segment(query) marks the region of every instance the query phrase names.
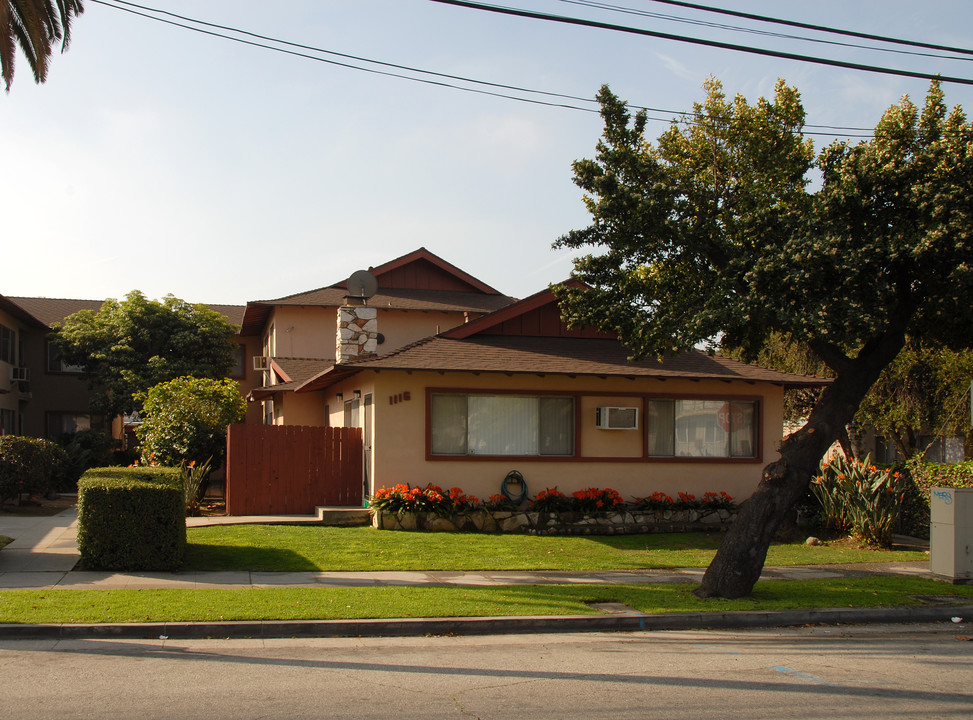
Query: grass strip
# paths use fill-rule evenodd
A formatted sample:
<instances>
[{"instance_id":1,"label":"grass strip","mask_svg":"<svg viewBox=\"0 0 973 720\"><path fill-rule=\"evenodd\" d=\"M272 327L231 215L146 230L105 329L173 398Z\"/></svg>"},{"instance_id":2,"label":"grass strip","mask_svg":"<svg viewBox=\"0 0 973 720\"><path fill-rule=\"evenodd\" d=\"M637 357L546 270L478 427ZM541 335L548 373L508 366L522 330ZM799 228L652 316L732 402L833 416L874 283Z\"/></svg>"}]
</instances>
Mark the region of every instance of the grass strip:
<instances>
[{"instance_id":1,"label":"grass strip","mask_svg":"<svg viewBox=\"0 0 973 720\"><path fill-rule=\"evenodd\" d=\"M187 555L183 570L258 571L425 571L548 570L584 571L695 567L705 567L710 563L723 537L721 533L659 533L610 536L541 536L377 531L369 527L342 528L318 526L274 525L224 525L189 529ZM814 547L799 543L772 545L766 565L794 565L928 560L924 552L900 550L884 551L862 548L853 543L843 542Z\"/></svg>"},{"instance_id":2,"label":"grass strip","mask_svg":"<svg viewBox=\"0 0 973 720\"><path fill-rule=\"evenodd\" d=\"M97 623L288 620L596 614L588 602L620 602L644 613L689 612L713 612L807 608L901 606L921 604L916 595L952 596L958 604L973 601L973 587L955 586L925 578L871 577L867 578L759 582L751 597L737 600L699 599L692 594L693 585L544 585L488 587L425 587L221 589L0 590L0 623Z\"/></svg>"}]
</instances>

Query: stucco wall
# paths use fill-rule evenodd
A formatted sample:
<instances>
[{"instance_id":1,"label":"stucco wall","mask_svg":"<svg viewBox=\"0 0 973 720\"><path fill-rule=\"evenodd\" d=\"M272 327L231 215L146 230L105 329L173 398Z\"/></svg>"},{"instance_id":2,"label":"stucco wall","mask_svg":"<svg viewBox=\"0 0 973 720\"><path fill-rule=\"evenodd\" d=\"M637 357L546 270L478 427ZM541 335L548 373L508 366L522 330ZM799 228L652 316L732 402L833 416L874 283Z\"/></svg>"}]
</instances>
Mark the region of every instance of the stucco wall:
<instances>
[{"instance_id":1,"label":"stucco wall","mask_svg":"<svg viewBox=\"0 0 973 720\"><path fill-rule=\"evenodd\" d=\"M278 306L274 312L272 321L273 333L271 340L272 354L277 357L312 358L333 360L335 356L337 321L337 307L304 307ZM384 354L406 345L463 323L465 318L461 312L436 312L389 310L378 307L378 332L384 335L385 341L379 347L379 353Z\"/></svg>"},{"instance_id":2,"label":"stucco wall","mask_svg":"<svg viewBox=\"0 0 973 720\"><path fill-rule=\"evenodd\" d=\"M275 309L273 317L273 356L281 357L335 359L336 308L325 308L280 306Z\"/></svg>"},{"instance_id":3,"label":"stucco wall","mask_svg":"<svg viewBox=\"0 0 973 720\"><path fill-rule=\"evenodd\" d=\"M330 390L323 402L331 402L333 425L344 424L334 392L343 392L347 399L355 388L374 395L374 445L372 469L372 490L402 482L420 486L430 482L446 487L456 486L483 499L499 492L502 480L510 470L518 470L526 477L531 496L549 486L568 492L587 487L611 487L627 498L647 496L658 490L674 496L681 491L697 494L721 490L740 500L754 491L764 465L776 458L782 425L782 387L738 383L579 378L491 374L441 374L433 372L364 372ZM581 425L578 446L583 457L610 457L614 460L507 458L426 459L426 387L483 391L499 390L576 392L593 396L581 398ZM672 396L747 397L760 400L761 459L744 461L641 459L645 418L639 417L639 432L597 430L593 408L603 404L623 405L641 402L639 394Z\"/></svg>"},{"instance_id":4,"label":"stucco wall","mask_svg":"<svg viewBox=\"0 0 973 720\"><path fill-rule=\"evenodd\" d=\"M386 310L379 308L378 317L378 332L385 336L385 341L379 348L379 354L385 354L391 351L464 323L463 312L433 312Z\"/></svg>"}]
</instances>

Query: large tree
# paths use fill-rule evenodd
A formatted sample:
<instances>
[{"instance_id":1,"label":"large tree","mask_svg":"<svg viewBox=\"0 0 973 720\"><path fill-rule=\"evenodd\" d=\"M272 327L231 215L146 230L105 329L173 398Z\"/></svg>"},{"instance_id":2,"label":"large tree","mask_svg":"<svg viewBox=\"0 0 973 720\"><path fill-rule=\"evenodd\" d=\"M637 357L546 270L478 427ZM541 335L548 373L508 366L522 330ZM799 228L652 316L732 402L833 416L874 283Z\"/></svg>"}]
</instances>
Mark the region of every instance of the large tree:
<instances>
[{"instance_id":1,"label":"large tree","mask_svg":"<svg viewBox=\"0 0 973 720\"><path fill-rule=\"evenodd\" d=\"M559 289L566 319L617 331L636 356L655 355L725 342L755 356L771 332L781 332L808 346L832 371L835 379L815 404L805 426L780 444L780 458L766 467L756 491L744 505L696 591L701 596L739 597L749 594L760 575L772 537L794 502L803 495L822 455L851 420L870 387L904 346L906 335L955 347L969 346L973 320L973 131L959 108L948 111L938 82L932 84L922 113L906 98L883 114L872 139L853 145L836 141L815 158L811 142L802 136L804 113L797 91L779 81L773 99L750 104L742 96L728 101L717 82L710 81L706 99L686 122L673 125L652 145L645 138L646 113L632 114L606 87L599 94L605 128L595 159L575 162L575 181L583 190L593 223L558 240L558 247L601 249L576 261L574 274L592 290ZM816 166L822 175L820 190L808 192L808 178Z\"/></svg>"},{"instance_id":2,"label":"large tree","mask_svg":"<svg viewBox=\"0 0 973 720\"><path fill-rule=\"evenodd\" d=\"M112 417L138 409L140 405L135 396L162 382L185 376L221 379L233 368L236 346L231 339L236 331L223 315L201 304L191 304L169 295L161 301L149 300L141 292L133 291L122 301L108 299L98 311L83 310L66 318L63 324L55 325L51 341L65 364L83 367L93 389L92 409Z\"/></svg>"},{"instance_id":3,"label":"large tree","mask_svg":"<svg viewBox=\"0 0 973 720\"><path fill-rule=\"evenodd\" d=\"M55 45L60 41L63 52L69 46L72 20L83 12L83 0L0 0L0 67L7 92L13 80L16 48L20 48L30 67L37 83L43 83L46 79L50 60Z\"/></svg>"}]
</instances>

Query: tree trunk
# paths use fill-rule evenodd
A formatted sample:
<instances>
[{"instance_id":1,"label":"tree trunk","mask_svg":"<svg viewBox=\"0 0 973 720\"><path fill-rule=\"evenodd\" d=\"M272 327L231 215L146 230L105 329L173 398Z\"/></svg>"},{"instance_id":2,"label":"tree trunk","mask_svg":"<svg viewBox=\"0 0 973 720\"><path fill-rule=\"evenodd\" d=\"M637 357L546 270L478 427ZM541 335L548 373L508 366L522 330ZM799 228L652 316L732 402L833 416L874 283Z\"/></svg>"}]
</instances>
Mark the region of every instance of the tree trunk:
<instances>
[{"instance_id":1,"label":"tree trunk","mask_svg":"<svg viewBox=\"0 0 973 720\"><path fill-rule=\"evenodd\" d=\"M810 480L817 472L820 461L827 449L836 441L844 427L850 423L860 403L885 366L892 360L904 344L904 333L889 332L874 343L865 347L858 356L839 372L833 384L827 388L814 408L806 425L783 441L780 447L780 459L766 466L760 483L754 494L743 503L734 522L704 575L700 587L693 592L700 597L738 598L749 595L760 576L771 541L786 514L806 491Z\"/></svg>"}]
</instances>

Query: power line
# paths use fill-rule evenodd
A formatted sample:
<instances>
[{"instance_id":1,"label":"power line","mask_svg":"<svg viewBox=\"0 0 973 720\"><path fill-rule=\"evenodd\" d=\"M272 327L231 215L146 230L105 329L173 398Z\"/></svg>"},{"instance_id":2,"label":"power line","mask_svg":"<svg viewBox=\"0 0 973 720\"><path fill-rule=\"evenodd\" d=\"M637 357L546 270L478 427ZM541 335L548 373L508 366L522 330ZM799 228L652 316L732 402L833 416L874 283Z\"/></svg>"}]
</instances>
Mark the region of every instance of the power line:
<instances>
[{"instance_id":1,"label":"power line","mask_svg":"<svg viewBox=\"0 0 973 720\"><path fill-rule=\"evenodd\" d=\"M430 0L433 2L482 11L559 23L614 31L730 50L747 53L875 73L888 74L923 79L938 79L943 82L966 85L973 85L973 79L895 69L772 50L751 47L718 41L709 40L579 18L498 6L463 0Z\"/></svg>"},{"instance_id":2,"label":"power line","mask_svg":"<svg viewBox=\"0 0 973 720\"><path fill-rule=\"evenodd\" d=\"M207 27L221 29L289 46L399 69L499 88L577 100L585 102L595 102L590 99L539 91L453 76L362 58L267 37L230 27L204 22L165 11L120 0L90 0L91 2L182 29L247 45L350 69L432 85L528 103L598 113L597 109L520 97L462 86L449 83L364 67L248 40L155 16L147 13L157 13Z\"/></svg>"},{"instance_id":3,"label":"power line","mask_svg":"<svg viewBox=\"0 0 973 720\"><path fill-rule=\"evenodd\" d=\"M767 37L858 49L894 54L969 62L973 62L973 57L958 57L936 53L878 47L870 45L790 34L784 32L758 29L707 20L695 19L590 0L557 0L563 3L612 12L722 30L752 34ZM712 8L692 3L675 2L674 4L701 10L743 17L761 22L795 26L822 32L836 33L845 36L857 36L854 32L795 22L751 14ZM877 36L865 35L868 39L872 39L906 45L912 47L925 47L926 44ZM949 48L949 52L957 52L973 55L973 50L966 50ZM662 3L666 0L655 0Z\"/></svg>"},{"instance_id":4,"label":"power line","mask_svg":"<svg viewBox=\"0 0 973 720\"><path fill-rule=\"evenodd\" d=\"M355 70L442 87L534 104L597 113L597 108L525 98L498 92L470 88L443 81L423 79L399 73L358 66L351 63L332 60L267 44L244 39L216 31L221 30L284 46L415 73L504 90L534 94L595 105L597 101L590 98L485 81L376 60L283 40L225 25L212 23L123 0L91 0L91 2L175 27L259 48ZM825 130L852 131L852 133L819 132L804 129L804 134L814 136L860 138L871 138L871 128L807 124L803 127ZM649 113L661 113L672 117L647 116L649 120L668 123L676 119L692 124L698 124L689 112L650 107L630 103L629 107ZM866 131L867 135L853 134ZM156 14L175 19L170 20Z\"/></svg>"},{"instance_id":5,"label":"power line","mask_svg":"<svg viewBox=\"0 0 973 720\"><path fill-rule=\"evenodd\" d=\"M770 23L871 40L914 47L939 50L956 53L973 55L973 49L959 48L860 32L765 16L744 12L712 7L682 0L648 0L652 2L687 8Z\"/></svg>"}]
</instances>

